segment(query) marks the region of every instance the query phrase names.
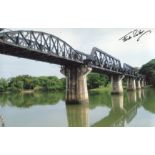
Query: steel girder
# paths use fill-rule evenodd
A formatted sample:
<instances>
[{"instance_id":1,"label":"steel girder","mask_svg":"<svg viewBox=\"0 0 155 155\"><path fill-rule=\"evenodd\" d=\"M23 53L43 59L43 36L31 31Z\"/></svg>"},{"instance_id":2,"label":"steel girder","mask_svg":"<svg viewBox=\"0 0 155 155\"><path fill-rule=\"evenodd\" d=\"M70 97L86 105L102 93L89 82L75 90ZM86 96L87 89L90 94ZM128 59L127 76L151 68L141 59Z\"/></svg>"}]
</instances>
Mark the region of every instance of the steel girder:
<instances>
[{"instance_id":1,"label":"steel girder","mask_svg":"<svg viewBox=\"0 0 155 155\"><path fill-rule=\"evenodd\" d=\"M92 61L91 65L98 68L102 68L101 69L106 71L106 70L110 72L119 73L117 74L121 73L120 74L122 73L122 69L120 60L119 60L105 52L95 47L92 50L90 57L90 58Z\"/></svg>"},{"instance_id":2,"label":"steel girder","mask_svg":"<svg viewBox=\"0 0 155 155\"><path fill-rule=\"evenodd\" d=\"M86 58L87 55L74 49L68 44L66 42L55 36L47 33L35 31L7 31L9 32L4 32L0 33L0 40L6 43L28 49L29 50L37 51L44 54L53 55L77 62L83 63L83 62Z\"/></svg>"}]
</instances>

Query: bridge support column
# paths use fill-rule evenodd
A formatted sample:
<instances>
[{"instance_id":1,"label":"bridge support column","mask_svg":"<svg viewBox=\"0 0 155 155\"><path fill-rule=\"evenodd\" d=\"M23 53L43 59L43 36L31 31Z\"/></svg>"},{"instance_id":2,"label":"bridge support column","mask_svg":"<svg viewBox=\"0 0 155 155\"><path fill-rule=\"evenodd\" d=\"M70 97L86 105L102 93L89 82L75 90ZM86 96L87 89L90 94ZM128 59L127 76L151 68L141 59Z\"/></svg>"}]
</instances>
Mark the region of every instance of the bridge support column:
<instances>
[{"instance_id":1,"label":"bridge support column","mask_svg":"<svg viewBox=\"0 0 155 155\"><path fill-rule=\"evenodd\" d=\"M62 67L61 72L62 73L66 76L66 102L69 103L88 103L89 101L87 85L87 76L91 71L92 69L86 66L69 66L65 67Z\"/></svg>"},{"instance_id":2,"label":"bridge support column","mask_svg":"<svg viewBox=\"0 0 155 155\"><path fill-rule=\"evenodd\" d=\"M136 86L135 79L133 78L129 78L128 81L128 90L136 90Z\"/></svg>"},{"instance_id":3,"label":"bridge support column","mask_svg":"<svg viewBox=\"0 0 155 155\"><path fill-rule=\"evenodd\" d=\"M141 82L138 78L138 80L136 80L136 89L141 89Z\"/></svg>"},{"instance_id":4,"label":"bridge support column","mask_svg":"<svg viewBox=\"0 0 155 155\"><path fill-rule=\"evenodd\" d=\"M112 92L110 93L115 94L119 94L123 93L123 89L122 80L124 77L124 75L113 75L111 80L112 84Z\"/></svg>"}]
</instances>

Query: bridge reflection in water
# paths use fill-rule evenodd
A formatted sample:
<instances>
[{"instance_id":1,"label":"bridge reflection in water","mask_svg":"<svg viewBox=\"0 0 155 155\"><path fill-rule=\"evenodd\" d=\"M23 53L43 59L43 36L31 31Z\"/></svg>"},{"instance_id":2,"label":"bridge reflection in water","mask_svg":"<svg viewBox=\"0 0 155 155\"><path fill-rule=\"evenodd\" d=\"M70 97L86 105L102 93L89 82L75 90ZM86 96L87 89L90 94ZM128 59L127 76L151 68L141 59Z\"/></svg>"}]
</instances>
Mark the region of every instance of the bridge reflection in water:
<instances>
[{"instance_id":1,"label":"bridge reflection in water","mask_svg":"<svg viewBox=\"0 0 155 155\"><path fill-rule=\"evenodd\" d=\"M153 91L149 91L145 90L141 90L133 91L129 91L121 95L111 95L107 93L101 94L90 94L90 103L88 104L66 104L64 108L66 108L66 113L64 113L63 118L66 116L67 118L67 123L66 125L70 127L86 127L90 126L97 127L115 127L126 126L133 120L137 113L137 109L142 106L147 110L153 112L151 113L155 113L155 107L153 103L155 99L155 96L153 95ZM22 110L34 107L33 109L35 109L36 105L42 106L49 105L54 108L60 100L64 106L65 101L61 100L65 97L60 93L56 93L50 94L52 93L37 94L33 93L35 94L5 94L0 96L0 104L2 108L6 106L10 106L10 105L19 109L19 111L22 107ZM8 122L5 121L9 119L5 116L5 112L1 109L0 114L0 126L4 126L4 125L8 126ZM93 118L93 122L92 123L90 119L92 116L92 111L96 116L98 111L97 112L98 106L100 110L99 112L103 114L98 118ZM38 116L41 120L42 115L46 115L44 112L43 114ZM152 96L148 98L150 99L145 100L148 96ZM107 109L106 113L104 113L105 108L106 109ZM49 114L52 114L52 111L49 111ZM26 118L29 114L28 112L25 117ZM18 118L22 116L17 114Z\"/></svg>"},{"instance_id":2,"label":"bridge reflection in water","mask_svg":"<svg viewBox=\"0 0 155 155\"><path fill-rule=\"evenodd\" d=\"M138 102L137 101L137 91L130 91L127 93L127 97L130 104Z\"/></svg>"},{"instance_id":3,"label":"bridge reflection in water","mask_svg":"<svg viewBox=\"0 0 155 155\"><path fill-rule=\"evenodd\" d=\"M145 94L144 89L141 89L142 97L142 99L145 99Z\"/></svg>"},{"instance_id":4,"label":"bridge reflection in water","mask_svg":"<svg viewBox=\"0 0 155 155\"><path fill-rule=\"evenodd\" d=\"M107 116L101 120L95 123L93 126L96 127L96 126L99 127L106 126L104 127L111 126L124 126L124 118L126 111L126 109L124 107L124 96L122 95L112 95L111 97L112 103L112 107L108 115L109 116Z\"/></svg>"},{"instance_id":5,"label":"bridge reflection in water","mask_svg":"<svg viewBox=\"0 0 155 155\"><path fill-rule=\"evenodd\" d=\"M144 96L144 90L140 90L136 91L129 91L127 94L123 95L112 95L111 97L112 103L112 107L108 115L101 120L92 125L92 126L97 127L119 127L124 126L132 121L135 116L136 116L137 112L138 106L142 104L142 100L143 100L142 96Z\"/></svg>"},{"instance_id":6,"label":"bridge reflection in water","mask_svg":"<svg viewBox=\"0 0 155 155\"><path fill-rule=\"evenodd\" d=\"M68 126L71 127L88 127L89 125L89 104L82 104L84 105L79 104L77 105L66 105L67 116L68 122Z\"/></svg>"},{"instance_id":7,"label":"bridge reflection in water","mask_svg":"<svg viewBox=\"0 0 155 155\"><path fill-rule=\"evenodd\" d=\"M131 122L137 113L137 110L140 105L142 105L143 97L145 96L144 94L144 90L139 90L135 91L130 91L127 93L123 95L124 94L115 95L111 95L111 109L108 115L102 119L98 121L92 125L90 126L97 127L122 127ZM92 106L87 104L82 105L78 104L80 105L66 105L67 116L68 122L68 126L71 127L85 127L89 126L89 106Z\"/></svg>"}]
</instances>

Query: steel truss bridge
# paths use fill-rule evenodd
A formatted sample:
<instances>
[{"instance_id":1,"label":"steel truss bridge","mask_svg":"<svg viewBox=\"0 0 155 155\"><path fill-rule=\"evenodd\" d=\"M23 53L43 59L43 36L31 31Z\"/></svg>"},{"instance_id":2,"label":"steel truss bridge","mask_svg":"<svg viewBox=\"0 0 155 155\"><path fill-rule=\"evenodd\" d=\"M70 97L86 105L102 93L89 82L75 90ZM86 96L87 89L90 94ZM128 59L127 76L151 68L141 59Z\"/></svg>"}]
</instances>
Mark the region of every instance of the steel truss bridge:
<instances>
[{"instance_id":1,"label":"steel truss bridge","mask_svg":"<svg viewBox=\"0 0 155 155\"><path fill-rule=\"evenodd\" d=\"M61 39L53 35L47 33L35 31L4 31L0 28L0 53L3 54L25 58L56 64L58 64L64 66L70 66L89 65L95 73L96 72L110 74L117 74L124 75L128 77L140 78L144 78L143 76L139 74L137 70L129 65L124 63L123 66L120 61L121 60L119 60L105 52L95 47L92 50L90 54L86 54L75 49L67 43Z\"/></svg>"}]
</instances>

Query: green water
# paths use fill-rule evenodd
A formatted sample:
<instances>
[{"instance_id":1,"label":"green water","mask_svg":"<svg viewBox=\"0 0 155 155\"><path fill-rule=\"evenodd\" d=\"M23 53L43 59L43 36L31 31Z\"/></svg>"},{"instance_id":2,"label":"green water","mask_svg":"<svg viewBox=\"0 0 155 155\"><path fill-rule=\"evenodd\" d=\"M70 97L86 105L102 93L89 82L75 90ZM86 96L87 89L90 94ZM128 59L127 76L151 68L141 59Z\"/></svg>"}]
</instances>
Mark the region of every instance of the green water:
<instances>
[{"instance_id":1,"label":"green water","mask_svg":"<svg viewBox=\"0 0 155 155\"><path fill-rule=\"evenodd\" d=\"M46 127L51 126L55 127L80 126L86 127L90 126L95 127L105 127L110 126L114 127L125 126L155 126L155 89L148 88L148 89L131 92L126 92L122 95L111 95L107 92L96 94L98 93L90 93L90 103L81 105L66 105L64 93L52 93L54 92L23 94L19 93L13 94L0 94L0 126L8 126L15 127L28 126L33 127L37 126L41 127L45 126Z\"/></svg>"}]
</instances>

